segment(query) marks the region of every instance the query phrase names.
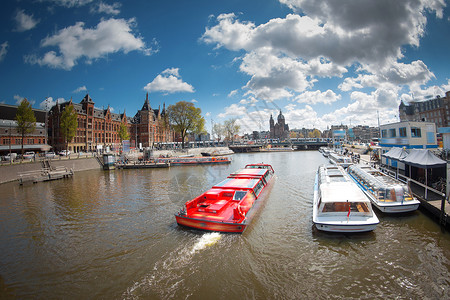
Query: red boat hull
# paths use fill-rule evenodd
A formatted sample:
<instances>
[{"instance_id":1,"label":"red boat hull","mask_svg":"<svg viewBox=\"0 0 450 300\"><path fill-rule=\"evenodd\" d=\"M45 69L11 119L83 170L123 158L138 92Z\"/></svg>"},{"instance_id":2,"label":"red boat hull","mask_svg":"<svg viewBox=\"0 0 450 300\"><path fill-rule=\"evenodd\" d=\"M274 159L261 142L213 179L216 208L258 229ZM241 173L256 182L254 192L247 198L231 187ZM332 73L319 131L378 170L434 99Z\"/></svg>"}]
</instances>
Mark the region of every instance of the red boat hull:
<instances>
[{"instance_id":1,"label":"red boat hull","mask_svg":"<svg viewBox=\"0 0 450 300\"><path fill-rule=\"evenodd\" d=\"M179 215L175 215L178 225L201 230L210 231L224 232L231 233L241 233L247 228L247 224L238 223L234 223L216 222L207 220L197 219L186 217Z\"/></svg>"}]
</instances>

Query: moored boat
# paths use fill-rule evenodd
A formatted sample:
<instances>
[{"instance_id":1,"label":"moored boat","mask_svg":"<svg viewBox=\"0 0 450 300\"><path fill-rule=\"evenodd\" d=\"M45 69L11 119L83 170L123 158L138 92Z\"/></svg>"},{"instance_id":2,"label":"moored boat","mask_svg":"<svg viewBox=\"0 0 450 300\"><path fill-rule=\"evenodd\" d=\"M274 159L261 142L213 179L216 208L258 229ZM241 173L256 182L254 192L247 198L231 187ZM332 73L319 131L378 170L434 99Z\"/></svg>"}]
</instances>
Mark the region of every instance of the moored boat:
<instances>
[{"instance_id":1,"label":"moored boat","mask_svg":"<svg viewBox=\"0 0 450 300\"><path fill-rule=\"evenodd\" d=\"M353 165L348 168L347 171L352 178L364 192L371 201L374 206L378 208L381 212L388 213L403 213L417 210L419 206L420 202L414 198L409 185L405 184L400 181L389 176L376 169L369 166Z\"/></svg>"},{"instance_id":2,"label":"moored boat","mask_svg":"<svg viewBox=\"0 0 450 300\"><path fill-rule=\"evenodd\" d=\"M202 165L223 164L227 164L231 163L231 161L228 157L220 156L222 157L208 156L205 156L201 157L185 157L163 158L158 158L157 161L159 162L163 162L170 163L171 166L179 166L198 165Z\"/></svg>"},{"instance_id":3,"label":"moored boat","mask_svg":"<svg viewBox=\"0 0 450 300\"><path fill-rule=\"evenodd\" d=\"M342 167L333 165L327 166L321 165L317 171L314 188L313 213L313 222L318 230L333 232L341 232L346 233L371 231L375 229L379 221L372 208L370 202L366 196L352 180Z\"/></svg>"},{"instance_id":4,"label":"moored boat","mask_svg":"<svg viewBox=\"0 0 450 300\"><path fill-rule=\"evenodd\" d=\"M270 164L249 164L243 168L229 175L227 178L199 196L187 202L181 211L174 215L178 224L179 225L202 230L223 232L242 233L247 227L257 212L263 200L267 197L274 178L274 171Z\"/></svg>"},{"instance_id":5,"label":"moored boat","mask_svg":"<svg viewBox=\"0 0 450 300\"><path fill-rule=\"evenodd\" d=\"M335 152L331 152L328 157L330 162L333 164L340 166L341 166L344 168L346 168L353 164L352 160L351 158L340 154Z\"/></svg>"}]
</instances>

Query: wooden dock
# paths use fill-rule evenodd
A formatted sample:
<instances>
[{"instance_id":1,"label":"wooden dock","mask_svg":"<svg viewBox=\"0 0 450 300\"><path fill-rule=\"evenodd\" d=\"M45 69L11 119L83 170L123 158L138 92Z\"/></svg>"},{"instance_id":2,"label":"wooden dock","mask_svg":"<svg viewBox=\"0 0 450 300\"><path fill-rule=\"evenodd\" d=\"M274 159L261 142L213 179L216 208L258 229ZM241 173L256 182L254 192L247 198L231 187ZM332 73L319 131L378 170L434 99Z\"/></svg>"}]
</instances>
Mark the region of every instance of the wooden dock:
<instances>
[{"instance_id":1,"label":"wooden dock","mask_svg":"<svg viewBox=\"0 0 450 300\"><path fill-rule=\"evenodd\" d=\"M20 172L18 176L19 184L22 185L26 183L34 183L46 181L56 180L69 177L72 177L74 173L73 169L69 169L65 167L57 167L55 168L43 168L40 170L30 171L21 173Z\"/></svg>"}]
</instances>

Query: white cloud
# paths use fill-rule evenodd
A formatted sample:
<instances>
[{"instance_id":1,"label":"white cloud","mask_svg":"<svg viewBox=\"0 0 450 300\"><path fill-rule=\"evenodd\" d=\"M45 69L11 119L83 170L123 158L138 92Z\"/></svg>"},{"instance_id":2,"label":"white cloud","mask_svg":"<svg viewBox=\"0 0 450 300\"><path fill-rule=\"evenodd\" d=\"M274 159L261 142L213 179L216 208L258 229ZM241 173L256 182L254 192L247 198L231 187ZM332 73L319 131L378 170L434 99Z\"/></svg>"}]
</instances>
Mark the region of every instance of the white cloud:
<instances>
[{"instance_id":1,"label":"white cloud","mask_svg":"<svg viewBox=\"0 0 450 300\"><path fill-rule=\"evenodd\" d=\"M117 2L116 2L112 4L108 4L101 1L98 3L94 4L91 8L91 13L103 13L113 15L118 15L120 12L119 8L121 7L121 3Z\"/></svg>"},{"instance_id":2,"label":"white cloud","mask_svg":"<svg viewBox=\"0 0 450 300\"><path fill-rule=\"evenodd\" d=\"M15 16L14 19L16 22L16 26L15 31L22 32L29 30L35 27L39 22L39 20L35 20L32 15L28 15L23 11L25 10L19 10Z\"/></svg>"},{"instance_id":3,"label":"white cloud","mask_svg":"<svg viewBox=\"0 0 450 300\"><path fill-rule=\"evenodd\" d=\"M168 68L154 78L152 82L148 83L143 89L149 92L163 92L168 94L178 92L189 92L193 94L194 90L193 86L187 83L182 80L179 74L179 68Z\"/></svg>"},{"instance_id":4,"label":"white cloud","mask_svg":"<svg viewBox=\"0 0 450 300\"><path fill-rule=\"evenodd\" d=\"M8 51L9 44L8 41L3 42L0 46L0 63L4 59Z\"/></svg>"},{"instance_id":5,"label":"white cloud","mask_svg":"<svg viewBox=\"0 0 450 300\"><path fill-rule=\"evenodd\" d=\"M241 61L240 70L251 77L245 86L249 90L245 95L252 94L261 99L272 100L295 97L309 89L318 81L317 77L343 77L348 71L349 66L357 66L357 77L345 79L339 87L342 91L365 88L372 88L385 90L389 87L408 85L412 89L429 81L435 76L421 60L401 64L398 60L403 58L402 46L420 46L420 38L424 35L428 12L434 12L439 19L443 17L444 0L408 0L402 1L380 0L341 1L327 0L322 1L308 0L279 0L295 11L282 18L272 19L265 23L258 25L248 21L242 21L234 14L221 14L216 19L216 24L206 28L201 40L218 48L224 48L236 52L239 57L236 61ZM237 51L243 51L244 55Z\"/></svg>"},{"instance_id":6,"label":"white cloud","mask_svg":"<svg viewBox=\"0 0 450 300\"><path fill-rule=\"evenodd\" d=\"M228 95L228 97L232 97L238 93L238 90L232 90Z\"/></svg>"},{"instance_id":7,"label":"white cloud","mask_svg":"<svg viewBox=\"0 0 450 300\"><path fill-rule=\"evenodd\" d=\"M83 6L90 3L94 1L95 0L39 0L42 2L52 2L58 5L71 8L72 7L78 7Z\"/></svg>"},{"instance_id":8,"label":"white cloud","mask_svg":"<svg viewBox=\"0 0 450 300\"><path fill-rule=\"evenodd\" d=\"M79 87L72 92L75 93L86 92L87 90L86 86L81 86Z\"/></svg>"},{"instance_id":9,"label":"white cloud","mask_svg":"<svg viewBox=\"0 0 450 300\"><path fill-rule=\"evenodd\" d=\"M13 97L16 102L16 105L20 105L20 104L25 97L23 97L19 95L14 95ZM33 100L27 99L29 103L33 106L35 104L35 100Z\"/></svg>"},{"instance_id":10,"label":"white cloud","mask_svg":"<svg viewBox=\"0 0 450 300\"><path fill-rule=\"evenodd\" d=\"M295 101L299 103L313 104L312 105L321 103L326 104L330 104L337 101L341 99L341 95L338 95L331 90L328 90L324 92L317 90L315 91L307 91L295 97Z\"/></svg>"},{"instance_id":11,"label":"white cloud","mask_svg":"<svg viewBox=\"0 0 450 300\"><path fill-rule=\"evenodd\" d=\"M23 97L19 95L14 95L13 97L15 101L16 99L16 105L19 105L24 98L25 97Z\"/></svg>"},{"instance_id":12,"label":"white cloud","mask_svg":"<svg viewBox=\"0 0 450 300\"><path fill-rule=\"evenodd\" d=\"M72 26L60 30L52 36L47 37L41 41L41 47L57 47L59 52L52 50L45 54L40 58L35 55L30 55L25 57L26 62L33 64L45 65L54 68L58 68L68 70L72 69L80 59L85 58L87 63L92 63L92 61L113 53L122 52L126 54L131 51L140 51L147 55L152 54L153 49L147 48L142 38L134 36L131 29L135 26L135 19L113 19L103 20L94 28L84 28L84 22L79 22Z\"/></svg>"},{"instance_id":13,"label":"white cloud","mask_svg":"<svg viewBox=\"0 0 450 300\"><path fill-rule=\"evenodd\" d=\"M53 100L53 97L48 97L42 101L39 105L39 108L45 110L49 111L55 104L56 106L56 101Z\"/></svg>"},{"instance_id":14,"label":"white cloud","mask_svg":"<svg viewBox=\"0 0 450 300\"><path fill-rule=\"evenodd\" d=\"M194 99L192 99L191 102L194 103L198 103L198 101Z\"/></svg>"}]
</instances>

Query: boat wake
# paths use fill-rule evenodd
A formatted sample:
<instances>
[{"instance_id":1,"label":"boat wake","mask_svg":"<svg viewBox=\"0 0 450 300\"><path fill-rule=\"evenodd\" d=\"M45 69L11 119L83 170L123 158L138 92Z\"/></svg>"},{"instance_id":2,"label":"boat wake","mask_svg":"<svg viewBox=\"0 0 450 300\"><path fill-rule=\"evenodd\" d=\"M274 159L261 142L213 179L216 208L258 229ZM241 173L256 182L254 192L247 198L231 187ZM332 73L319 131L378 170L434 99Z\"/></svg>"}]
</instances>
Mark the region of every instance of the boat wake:
<instances>
[{"instance_id":1,"label":"boat wake","mask_svg":"<svg viewBox=\"0 0 450 300\"><path fill-rule=\"evenodd\" d=\"M212 233L207 233L202 236L192 248L191 253L192 254L193 254L198 251L205 249L214 245L220 240L221 236L219 232L210 232Z\"/></svg>"},{"instance_id":2,"label":"boat wake","mask_svg":"<svg viewBox=\"0 0 450 300\"><path fill-rule=\"evenodd\" d=\"M198 267L194 258L196 254L209 248L217 244L220 240L222 236L219 232L206 233L196 240L193 245L183 246L169 253L156 262L152 271L139 281L134 283L123 295L123 299L130 299L151 298L155 297L165 299L174 297L177 293L181 293L187 295L193 291L187 290L183 283L185 279L194 274L198 271ZM190 274L186 274L186 270L190 270Z\"/></svg>"}]
</instances>

